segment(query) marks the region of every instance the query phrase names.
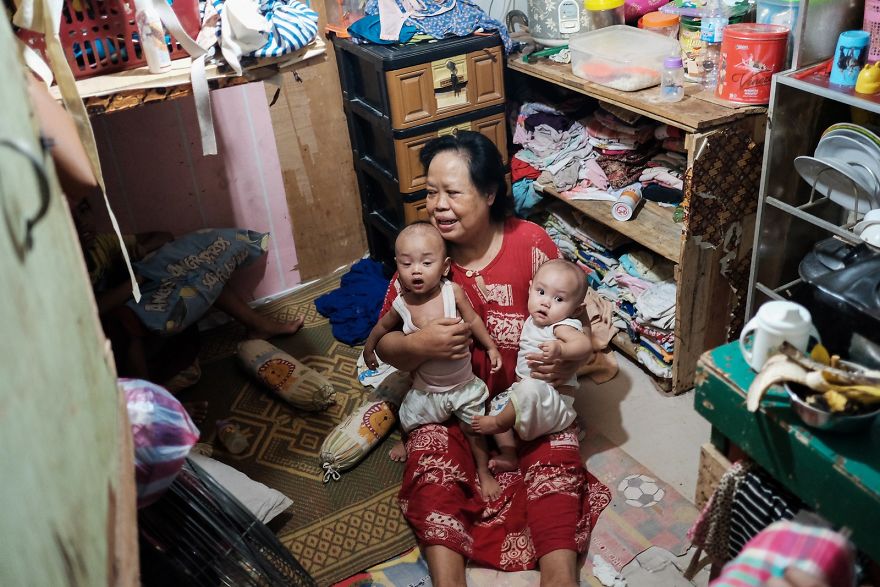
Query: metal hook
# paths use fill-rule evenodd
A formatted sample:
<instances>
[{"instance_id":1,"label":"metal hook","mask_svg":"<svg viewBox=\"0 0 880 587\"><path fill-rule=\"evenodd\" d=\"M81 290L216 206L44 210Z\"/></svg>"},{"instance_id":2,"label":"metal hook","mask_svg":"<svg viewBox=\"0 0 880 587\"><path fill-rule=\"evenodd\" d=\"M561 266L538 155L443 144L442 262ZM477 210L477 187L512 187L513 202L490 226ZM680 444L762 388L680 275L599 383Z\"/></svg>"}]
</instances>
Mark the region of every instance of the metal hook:
<instances>
[{"instance_id":1,"label":"metal hook","mask_svg":"<svg viewBox=\"0 0 880 587\"><path fill-rule=\"evenodd\" d=\"M26 221L25 246L25 250L30 250L33 245L33 229L42 219L48 211L51 195L48 176L44 164L25 142L17 139L8 139L4 138L0 140L0 146L8 147L26 157L30 162L37 174L40 187L40 207L34 216ZM41 144L45 151L48 146L47 142L41 140Z\"/></svg>"}]
</instances>

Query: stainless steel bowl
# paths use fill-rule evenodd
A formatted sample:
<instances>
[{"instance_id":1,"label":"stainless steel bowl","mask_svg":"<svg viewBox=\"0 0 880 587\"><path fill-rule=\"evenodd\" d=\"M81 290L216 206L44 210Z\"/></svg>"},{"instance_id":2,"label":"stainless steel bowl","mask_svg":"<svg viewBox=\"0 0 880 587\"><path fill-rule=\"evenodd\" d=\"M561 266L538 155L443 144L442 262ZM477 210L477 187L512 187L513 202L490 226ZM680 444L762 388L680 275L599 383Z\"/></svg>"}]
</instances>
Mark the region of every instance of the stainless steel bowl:
<instances>
[{"instance_id":1,"label":"stainless steel bowl","mask_svg":"<svg viewBox=\"0 0 880 587\"><path fill-rule=\"evenodd\" d=\"M870 427L880 412L880 407L871 412L857 415L839 415L816 408L808 404L786 384L785 389L791 400L791 406L793 410L806 425L821 430L840 432L855 432Z\"/></svg>"}]
</instances>

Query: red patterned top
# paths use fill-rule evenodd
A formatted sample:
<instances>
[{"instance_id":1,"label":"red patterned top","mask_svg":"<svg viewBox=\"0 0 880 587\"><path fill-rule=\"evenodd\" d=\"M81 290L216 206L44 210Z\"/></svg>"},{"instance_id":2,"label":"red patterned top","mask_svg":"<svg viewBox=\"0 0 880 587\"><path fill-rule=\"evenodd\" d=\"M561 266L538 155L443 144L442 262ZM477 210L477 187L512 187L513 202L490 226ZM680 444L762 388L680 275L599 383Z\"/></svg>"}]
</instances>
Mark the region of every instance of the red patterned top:
<instances>
[{"instance_id":1,"label":"red patterned top","mask_svg":"<svg viewBox=\"0 0 880 587\"><path fill-rule=\"evenodd\" d=\"M559 258L561 253L542 227L533 223L515 218L505 220L502 246L495 258L480 271L469 271L453 263L450 274L451 280L461 286L475 310L484 322L502 357L502 369L493 375L487 352L477 344L472 347L472 361L475 374L485 381L492 396L504 391L515 381L515 370L520 334L528 313L527 305L529 284L538 267L547 260ZM383 316L400 292L396 274L386 295L382 312Z\"/></svg>"}]
</instances>

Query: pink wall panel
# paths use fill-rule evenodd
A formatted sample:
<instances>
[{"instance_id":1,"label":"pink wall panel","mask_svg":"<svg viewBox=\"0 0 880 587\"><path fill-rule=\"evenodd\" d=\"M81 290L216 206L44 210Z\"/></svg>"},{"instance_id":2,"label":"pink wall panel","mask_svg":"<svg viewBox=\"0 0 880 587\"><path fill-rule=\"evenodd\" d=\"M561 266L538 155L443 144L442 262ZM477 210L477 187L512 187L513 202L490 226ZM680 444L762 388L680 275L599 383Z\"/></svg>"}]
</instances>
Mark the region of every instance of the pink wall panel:
<instances>
[{"instance_id":1,"label":"pink wall panel","mask_svg":"<svg viewBox=\"0 0 880 587\"><path fill-rule=\"evenodd\" d=\"M165 230L180 235L203 227L237 227L272 233L269 252L262 261L239 273L233 285L246 299L257 299L288 290L300 283L296 252L273 130L262 83L254 83L211 92L219 155L202 157L199 131L192 99L184 98L95 118L95 130L109 197L123 232Z\"/></svg>"}]
</instances>

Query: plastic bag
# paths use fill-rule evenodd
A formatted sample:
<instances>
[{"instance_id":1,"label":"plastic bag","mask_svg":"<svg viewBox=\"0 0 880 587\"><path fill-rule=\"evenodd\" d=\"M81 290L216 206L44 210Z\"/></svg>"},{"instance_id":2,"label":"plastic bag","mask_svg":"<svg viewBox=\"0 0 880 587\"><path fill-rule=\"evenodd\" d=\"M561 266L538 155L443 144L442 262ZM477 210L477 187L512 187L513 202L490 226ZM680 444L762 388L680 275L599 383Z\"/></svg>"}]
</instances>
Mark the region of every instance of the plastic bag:
<instances>
[{"instance_id":1,"label":"plastic bag","mask_svg":"<svg viewBox=\"0 0 880 587\"><path fill-rule=\"evenodd\" d=\"M148 381L133 379L118 379L118 385L125 395L134 444L138 509L156 501L172 483L181 469L190 450L199 439L199 431L180 402L165 389Z\"/></svg>"}]
</instances>

